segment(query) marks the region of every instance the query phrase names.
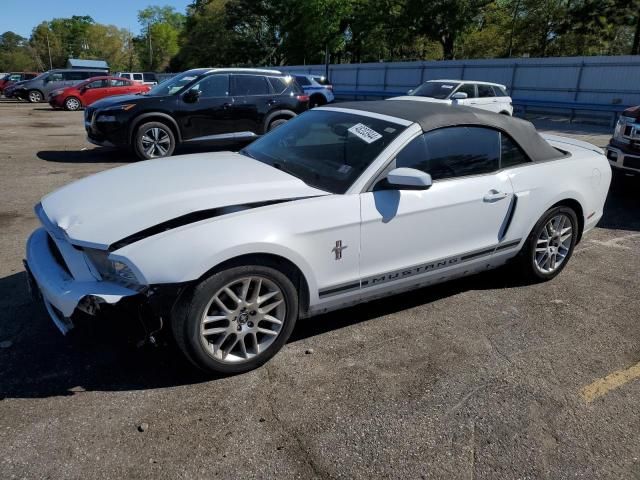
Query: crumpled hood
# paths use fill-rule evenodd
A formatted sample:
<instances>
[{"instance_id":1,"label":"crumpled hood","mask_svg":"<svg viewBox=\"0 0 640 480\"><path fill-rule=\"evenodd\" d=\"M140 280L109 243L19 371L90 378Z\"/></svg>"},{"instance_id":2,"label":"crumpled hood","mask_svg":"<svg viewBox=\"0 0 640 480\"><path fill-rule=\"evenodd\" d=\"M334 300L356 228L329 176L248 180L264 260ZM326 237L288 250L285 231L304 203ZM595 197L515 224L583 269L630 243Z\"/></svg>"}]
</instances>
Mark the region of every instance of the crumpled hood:
<instances>
[{"instance_id":1,"label":"crumpled hood","mask_svg":"<svg viewBox=\"0 0 640 480\"><path fill-rule=\"evenodd\" d=\"M229 152L219 152L180 156L145 161L105 171L74 182L44 197L41 202L42 208L50 221L62 229L74 244L96 248L106 248L119 240L163 222L198 211L250 203L292 199L315 196L327 195L327 192L310 187L300 180L282 171L240 154Z\"/></svg>"}]
</instances>

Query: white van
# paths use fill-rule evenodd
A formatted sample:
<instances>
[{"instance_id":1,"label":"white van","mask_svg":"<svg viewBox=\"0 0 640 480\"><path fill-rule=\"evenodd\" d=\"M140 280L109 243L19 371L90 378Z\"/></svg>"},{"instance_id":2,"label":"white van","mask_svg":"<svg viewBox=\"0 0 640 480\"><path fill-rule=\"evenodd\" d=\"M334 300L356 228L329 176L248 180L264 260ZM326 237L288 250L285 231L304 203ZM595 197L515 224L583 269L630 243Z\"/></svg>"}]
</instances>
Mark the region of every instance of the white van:
<instances>
[{"instance_id":1,"label":"white van","mask_svg":"<svg viewBox=\"0 0 640 480\"><path fill-rule=\"evenodd\" d=\"M149 72L116 72L115 76L128 79L140 83L147 85L153 86L159 84L155 73Z\"/></svg>"}]
</instances>

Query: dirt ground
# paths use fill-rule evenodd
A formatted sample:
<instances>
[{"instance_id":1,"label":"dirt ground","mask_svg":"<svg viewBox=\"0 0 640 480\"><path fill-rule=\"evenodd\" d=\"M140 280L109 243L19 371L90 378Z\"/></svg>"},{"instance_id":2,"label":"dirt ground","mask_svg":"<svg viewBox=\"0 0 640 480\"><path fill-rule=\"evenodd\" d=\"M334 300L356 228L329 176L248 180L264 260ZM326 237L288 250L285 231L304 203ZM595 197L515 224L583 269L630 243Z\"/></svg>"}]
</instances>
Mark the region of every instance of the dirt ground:
<instances>
[{"instance_id":1,"label":"dirt ground","mask_svg":"<svg viewBox=\"0 0 640 480\"><path fill-rule=\"evenodd\" d=\"M523 286L508 272L500 270L300 322L287 346L268 365L247 374L212 380L197 374L169 348L129 348L102 336L75 343L59 334L42 308L28 297L22 263L25 239L37 225L32 209L42 196L63 184L134 159L126 153L95 148L85 142L81 112L52 111L46 106L0 100L0 477L9 479L162 478L261 478L544 479L640 479L640 363L640 179L618 177L613 183L601 225L581 242L565 271L551 283ZM545 119L538 126L605 145L608 131Z\"/></svg>"}]
</instances>

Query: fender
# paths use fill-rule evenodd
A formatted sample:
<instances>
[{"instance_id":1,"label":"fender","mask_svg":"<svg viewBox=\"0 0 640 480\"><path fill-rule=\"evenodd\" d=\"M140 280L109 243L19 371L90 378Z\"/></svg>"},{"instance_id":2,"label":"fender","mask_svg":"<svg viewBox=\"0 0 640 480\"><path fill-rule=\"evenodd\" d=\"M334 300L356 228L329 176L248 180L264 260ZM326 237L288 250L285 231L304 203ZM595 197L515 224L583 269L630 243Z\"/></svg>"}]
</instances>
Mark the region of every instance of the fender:
<instances>
[{"instance_id":1,"label":"fender","mask_svg":"<svg viewBox=\"0 0 640 480\"><path fill-rule=\"evenodd\" d=\"M136 129L139 124L146 119L154 117L157 118L159 117L168 122L173 127L176 134L176 140L179 144L182 140L181 131L177 123L174 118L169 115L165 113L159 112L148 112L142 114L138 116L133 120L129 129L129 143L131 144L133 141L133 136Z\"/></svg>"},{"instance_id":2,"label":"fender","mask_svg":"<svg viewBox=\"0 0 640 480\"><path fill-rule=\"evenodd\" d=\"M265 118L262 130L266 134L268 126L272 119L278 116L285 116L290 118L294 118L298 115L294 112L287 109L279 109L281 110L276 110L269 113Z\"/></svg>"}]
</instances>

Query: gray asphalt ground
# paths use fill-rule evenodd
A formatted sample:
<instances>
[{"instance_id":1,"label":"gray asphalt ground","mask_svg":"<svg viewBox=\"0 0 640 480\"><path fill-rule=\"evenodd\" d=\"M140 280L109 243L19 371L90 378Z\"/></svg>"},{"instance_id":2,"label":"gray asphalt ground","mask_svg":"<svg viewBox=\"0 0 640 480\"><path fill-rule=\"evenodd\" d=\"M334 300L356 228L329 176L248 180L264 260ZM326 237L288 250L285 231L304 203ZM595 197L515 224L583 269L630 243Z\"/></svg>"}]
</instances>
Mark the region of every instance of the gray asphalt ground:
<instances>
[{"instance_id":1,"label":"gray asphalt ground","mask_svg":"<svg viewBox=\"0 0 640 480\"><path fill-rule=\"evenodd\" d=\"M167 478L290 479L332 478L473 479L640 479L640 332L638 325L640 310L640 179L615 178L600 226L581 242L565 271L551 283L522 285L512 271L499 270L300 322L287 346L263 368L236 377L208 379L192 371L171 348L132 348L97 334L78 342L61 337L40 306L29 300L22 263L25 239L37 225L31 208L44 194L75 179L134 160L125 153L94 148L85 142L81 114L50 110L48 106L0 101L0 478L7 479ZM609 131L542 118L538 126L605 145Z\"/></svg>"}]
</instances>

